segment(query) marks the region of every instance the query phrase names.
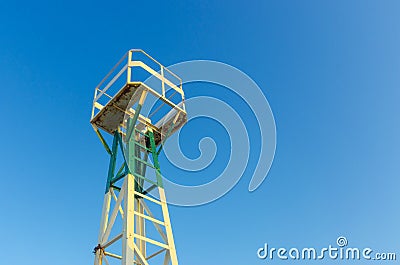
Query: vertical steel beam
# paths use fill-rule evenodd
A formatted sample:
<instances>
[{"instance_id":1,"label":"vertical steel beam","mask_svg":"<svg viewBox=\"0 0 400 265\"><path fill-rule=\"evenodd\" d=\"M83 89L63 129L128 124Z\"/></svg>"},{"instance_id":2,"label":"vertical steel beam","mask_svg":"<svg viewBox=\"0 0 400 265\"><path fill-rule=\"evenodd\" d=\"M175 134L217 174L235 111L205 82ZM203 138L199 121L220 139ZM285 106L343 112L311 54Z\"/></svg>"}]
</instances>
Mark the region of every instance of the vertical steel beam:
<instances>
[{"instance_id":1,"label":"vertical steel beam","mask_svg":"<svg viewBox=\"0 0 400 265\"><path fill-rule=\"evenodd\" d=\"M98 236L98 246L101 245L102 239L106 230L108 224L108 220L110 208L111 198L111 193L110 191L106 193L104 197L103 206L100 224L100 228ZM97 265L101 265L102 263L103 256L103 252L100 248L95 251L95 259L94 264Z\"/></svg>"},{"instance_id":2,"label":"vertical steel beam","mask_svg":"<svg viewBox=\"0 0 400 265\"><path fill-rule=\"evenodd\" d=\"M135 194L134 196L135 188L135 183L134 176L129 173L125 178L125 187L124 212L123 225L122 248L122 265L134 265L135 254L134 245L134 214Z\"/></svg>"},{"instance_id":3,"label":"vertical steel beam","mask_svg":"<svg viewBox=\"0 0 400 265\"><path fill-rule=\"evenodd\" d=\"M168 207L167 205L165 193L163 188L159 187L159 192L162 209L162 212L164 220L166 233L168 242L167 243L169 247L169 250L167 254L170 256L172 265L178 265L178 263L176 251L174 241L171 224L169 216Z\"/></svg>"},{"instance_id":4,"label":"vertical steel beam","mask_svg":"<svg viewBox=\"0 0 400 265\"><path fill-rule=\"evenodd\" d=\"M140 213L136 215L136 233L141 236L144 237L146 237L145 226L145 221L143 217L142 217L144 214L144 209L140 201L138 200L143 200L140 198L136 198L135 203L136 201L136 212ZM139 249L139 250L143 255L144 257L148 256L146 254L146 243L144 240L137 238L137 245Z\"/></svg>"}]
</instances>

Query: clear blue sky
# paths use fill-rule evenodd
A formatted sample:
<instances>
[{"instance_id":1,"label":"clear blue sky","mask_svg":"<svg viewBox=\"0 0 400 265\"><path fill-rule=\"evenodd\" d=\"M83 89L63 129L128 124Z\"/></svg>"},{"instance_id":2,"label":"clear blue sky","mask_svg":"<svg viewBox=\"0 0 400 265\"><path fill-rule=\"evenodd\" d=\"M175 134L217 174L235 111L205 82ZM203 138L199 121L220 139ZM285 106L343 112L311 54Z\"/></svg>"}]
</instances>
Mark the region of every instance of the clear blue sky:
<instances>
[{"instance_id":1,"label":"clear blue sky","mask_svg":"<svg viewBox=\"0 0 400 265\"><path fill-rule=\"evenodd\" d=\"M176 2L158 1L148 5L143 1L122 1L117 4L106 1L1 1L0 6L0 101L2 150L0 161L2 188L0 227L0 259L2 264L92 264L98 229L107 168L107 156L89 124L93 89L114 63L130 48L142 48L166 65L192 59L207 59L221 61L237 67L252 77L264 91L275 115L278 139L276 157L268 177L261 187L251 194L247 190L254 162L236 187L227 195L211 204L194 208L174 207L170 209L180 264L263 264L273 262L258 260L255 251L266 242L275 246L294 247L322 247L334 243L338 236L345 235L352 246L369 247L384 251L400 251L399 231L400 113L400 2L396 1L233 1L228 3L221 1ZM212 89L197 90L189 85L188 95L212 94ZM198 151L195 137L185 150L191 156ZM200 120L187 130L198 131L203 126ZM333 264L328 259L314 264ZM203 171L204 178L214 173Z\"/></svg>"}]
</instances>

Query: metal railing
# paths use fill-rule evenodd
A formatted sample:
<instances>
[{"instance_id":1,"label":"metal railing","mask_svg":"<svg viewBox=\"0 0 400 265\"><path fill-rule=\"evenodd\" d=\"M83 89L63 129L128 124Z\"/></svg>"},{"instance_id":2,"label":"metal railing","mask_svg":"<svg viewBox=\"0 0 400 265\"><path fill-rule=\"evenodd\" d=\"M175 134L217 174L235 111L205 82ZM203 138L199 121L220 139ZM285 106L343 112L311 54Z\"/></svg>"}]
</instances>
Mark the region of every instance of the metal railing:
<instances>
[{"instance_id":1,"label":"metal railing","mask_svg":"<svg viewBox=\"0 0 400 265\"><path fill-rule=\"evenodd\" d=\"M172 105L179 110L185 112L185 106L184 101L185 99L182 87L182 79L141 49L131 49L125 54L95 88L92 113L92 118L97 114L95 110L100 110L102 106L106 105L116 94L121 89L128 84L132 84L140 82L144 82L147 80L137 80L135 75L134 70L138 68L145 70L149 75L150 77L155 78L161 82L161 89L156 89L152 88L150 92L154 94L157 97L170 105ZM177 104L173 102L169 99L177 93L180 93L180 102ZM174 90L172 94L168 98L165 93L169 90L168 87ZM137 55L144 57L143 60L136 60L133 58ZM105 103L99 105L99 101L104 97L106 97ZM155 64L158 68L149 66L150 62ZM165 77L169 74L169 78ZM114 87L114 91L110 91ZM146 59L148 63L145 62Z\"/></svg>"}]
</instances>

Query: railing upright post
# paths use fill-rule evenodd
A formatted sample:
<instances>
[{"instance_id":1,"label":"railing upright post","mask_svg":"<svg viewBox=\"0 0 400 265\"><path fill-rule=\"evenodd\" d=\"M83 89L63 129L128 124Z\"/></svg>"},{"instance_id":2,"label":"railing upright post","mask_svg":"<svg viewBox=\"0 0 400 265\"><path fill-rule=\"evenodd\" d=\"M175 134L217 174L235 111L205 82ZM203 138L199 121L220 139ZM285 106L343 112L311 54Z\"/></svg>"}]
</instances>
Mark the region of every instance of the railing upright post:
<instances>
[{"instance_id":1,"label":"railing upright post","mask_svg":"<svg viewBox=\"0 0 400 265\"><path fill-rule=\"evenodd\" d=\"M127 70L127 83L130 83L131 81L131 66L130 66L132 59L132 55L133 51L131 49L128 54Z\"/></svg>"},{"instance_id":2,"label":"railing upright post","mask_svg":"<svg viewBox=\"0 0 400 265\"><path fill-rule=\"evenodd\" d=\"M165 89L164 74L164 68L163 66L159 67L161 68L161 72L162 80L161 79L162 83L162 96L165 97Z\"/></svg>"}]
</instances>

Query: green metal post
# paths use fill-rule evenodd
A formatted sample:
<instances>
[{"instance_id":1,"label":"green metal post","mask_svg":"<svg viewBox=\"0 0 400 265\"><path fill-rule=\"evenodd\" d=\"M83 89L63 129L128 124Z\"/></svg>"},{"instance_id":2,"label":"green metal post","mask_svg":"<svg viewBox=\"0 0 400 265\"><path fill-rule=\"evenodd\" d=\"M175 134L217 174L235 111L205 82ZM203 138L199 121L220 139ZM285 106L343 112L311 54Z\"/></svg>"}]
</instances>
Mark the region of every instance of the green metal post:
<instances>
[{"instance_id":1,"label":"green metal post","mask_svg":"<svg viewBox=\"0 0 400 265\"><path fill-rule=\"evenodd\" d=\"M115 131L113 141L109 167L107 180L106 189L105 193L107 193L109 190L111 183L112 178L114 177L115 171L116 160L117 156L118 148L118 144L119 132L117 131Z\"/></svg>"},{"instance_id":2,"label":"green metal post","mask_svg":"<svg viewBox=\"0 0 400 265\"><path fill-rule=\"evenodd\" d=\"M158 157L156 146L155 143L154 134L151 130L146 134L148 134L150 142L151 151L153 160L153 164L155 168L156 172L157 181L157 185L162 188L163 188L162 179Z\"/></svg>"}]
</instances>

